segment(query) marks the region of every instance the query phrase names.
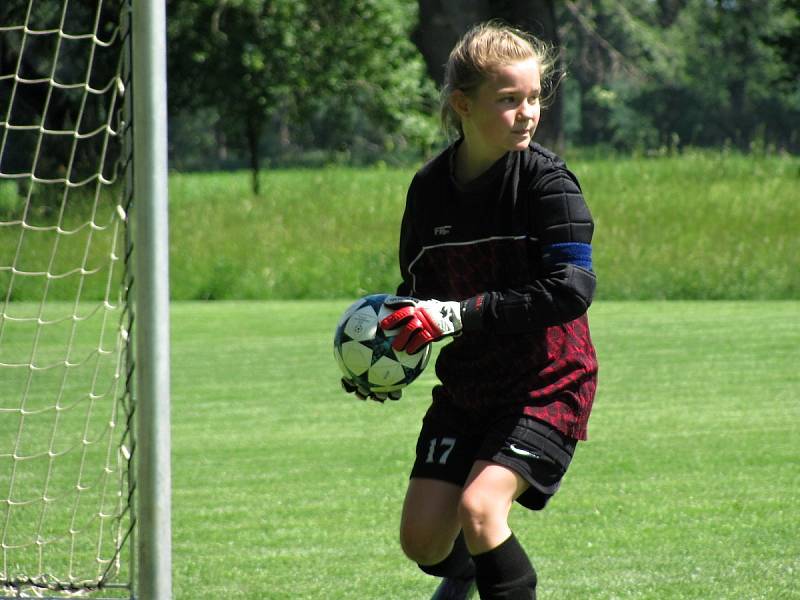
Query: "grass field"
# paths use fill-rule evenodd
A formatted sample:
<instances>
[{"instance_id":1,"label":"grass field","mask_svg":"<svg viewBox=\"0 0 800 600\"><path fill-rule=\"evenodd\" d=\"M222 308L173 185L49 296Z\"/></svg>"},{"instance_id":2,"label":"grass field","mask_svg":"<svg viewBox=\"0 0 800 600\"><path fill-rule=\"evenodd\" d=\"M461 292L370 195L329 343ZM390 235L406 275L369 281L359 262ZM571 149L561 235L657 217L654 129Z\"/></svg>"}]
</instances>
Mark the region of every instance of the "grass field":
<instances>
[{"instance_id":1,"label":"grass field","mask_svg":"<svg viewBox=\"0 0 800 600\"><path fill-rule=\"evenodd\" d=\"M599 302L590 311L601 366L601 380L588 442L581 445L562 489L543 513L513 511L511 524L528 549L539 572L541 600L574 599L731 600L800 598L800 463L798 459L800 424L800 302ZM348 301L176 303L173 309L173 467L174 585L176 598L418 600L427 598L435 584L402 556L397 541L397 521L419 422L435 377L430 368L399 402L385 405L360 402L341 393L331 350L332 325Z\"/></svg>"},{"instance_id":2,"label":"grass field","mask_svg":"<svg viewBox=\"0 0 800 600\"><path fill-rule=\"evenodd\" d=\"M691 152L673 158L577 158L569 163L579 176L596 221L595 258L600 290L590 314L601 363L600 385L588 443L581 446L560 493L542 514L514 512L512 526L529 550L541 578L540 599L764 600L800 598L800 199L800 164L797 157ZM397 541L397 522L417 432L435 378L431 367L397 404L362 403L341 393L331 347L332 325L354 296L393 289L397 282L396 237L411 169L328 169L266 172L264 196L253 197L245 173L172 174L170 220L173 326L174 589L176 598L246 598L256 600L425 600L435 585L403 557ZM100 441L109 428L107 415L55 409L53 395L94 381L95 372L114 380L114 363L87 345L84 370L59 379L60 370L6 369L0 380L0 407L10 419L0 421L0 460L18 465L15 493L40 502L14 508L28 541L51 525L40 525L52 454L76 445L75 433ZM47 302L65 306L102 296L110 276L106 263L115 239L112 227L95 233L79 210L63 224L76 227L68 240L56 231L23 230L14 222L21 206L11 185L0 187L0 256L0 293L14 301L4 308L11 317L47 292ZM97 339L98 318L69 320L39 328L39 319L5 320L0 363L28 365L35 345L36 364L63 361L66 340L76 350ZM34 382L24 436L20 438L18 398ZM9 275L12 259L18 271L64 274L81 265L93 268L61 278ZM39 453L41 460L12 460L11 448L21 439L21 454ZM52 482L69 480L69 462L60 461ZM114 341L117 331L110 326L104 348ZM103 505L90 491L86 504ZM113 203L103 217L114 224ZM40 416L44 430L27 426Z\"/></svg>"}]
</instances>

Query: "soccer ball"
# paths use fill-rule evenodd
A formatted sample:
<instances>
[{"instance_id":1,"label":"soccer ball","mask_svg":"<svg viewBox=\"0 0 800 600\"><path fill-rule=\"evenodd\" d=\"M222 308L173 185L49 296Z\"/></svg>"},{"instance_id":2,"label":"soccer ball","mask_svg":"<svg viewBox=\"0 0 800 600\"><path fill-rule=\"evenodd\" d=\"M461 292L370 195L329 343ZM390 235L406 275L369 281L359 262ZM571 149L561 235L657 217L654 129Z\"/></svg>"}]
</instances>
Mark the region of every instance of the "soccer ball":
<instances>
[{"instance_id":1,"label":"soccer ball","mask_svg":"<svg viewBox=\"0 0 800 600\"><path fill-rule=\"evenodd\" d=\"M423 349L413 355L400 351L396 351L390 346L393 338L392 332L384 332L379 325L381 320L392 313L382 305L388 294L374 294L359 299L347 308L338 322L334 337L334 355L343 375L357 385L371 392L380 393L392 392L403 388L408 385L420 375L426 366L430 357L430 345L426 345Z\"/></svg>"}]
</instances>

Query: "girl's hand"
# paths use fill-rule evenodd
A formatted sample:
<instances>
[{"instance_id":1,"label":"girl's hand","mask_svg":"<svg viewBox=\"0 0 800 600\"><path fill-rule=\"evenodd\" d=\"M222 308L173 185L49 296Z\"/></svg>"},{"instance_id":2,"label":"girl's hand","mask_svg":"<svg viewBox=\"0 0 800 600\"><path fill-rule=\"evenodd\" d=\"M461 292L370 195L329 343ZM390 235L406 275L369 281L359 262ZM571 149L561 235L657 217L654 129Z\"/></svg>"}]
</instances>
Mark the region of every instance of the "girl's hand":
<instances>
[{"instance_id":1,"label":"girl's hand","mask_svg":"<svg viewBox=\"0 0 800 600\"><path fill-rule=\"evenodd\" d=\"M455 301L421 300L409 297L391 296L384 301L384 307L395 312L381 320L380 327L388 333L397 334L392 343L394 349L400 351L404 350L410 354L416 353L428 343L458 334L462 328L461 307L460 303Z\"/></svg>"},{"instance_id":2,"label":"girl's hand","mask_svg":"<svg viewBox=\"0 0 800 600\"><path fill-rule=\"evenodd\" d=\"M383 403L388 399L393 400L399 400L402 395L402 390L397 390L389 392L372 392L358 385L354 382L346 378L342 378L341 383L342 387L346 392L355 394L359 399L364 400L369 399Z\"/></svg>"}]
</instances>

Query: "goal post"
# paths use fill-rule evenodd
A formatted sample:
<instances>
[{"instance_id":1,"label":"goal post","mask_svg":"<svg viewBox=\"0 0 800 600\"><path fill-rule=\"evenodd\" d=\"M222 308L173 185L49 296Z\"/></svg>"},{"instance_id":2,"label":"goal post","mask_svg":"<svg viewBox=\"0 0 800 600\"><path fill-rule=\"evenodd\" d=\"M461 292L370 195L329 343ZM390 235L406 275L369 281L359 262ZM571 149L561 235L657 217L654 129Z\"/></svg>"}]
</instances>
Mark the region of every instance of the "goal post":
<instances>
[{"instance_id":1,"label":"goal post","mask_svg":"<svg viewBox=\"0 0 800 600\"><path fill-rule=\"evenodd\" d=\"M166 19L164 0L133 0L133 33L134 213L136 217L136 331L138 437L137 442L139 501L139 593L141 598L159 600L171 598L171 479L170 456L170 394L167 169Z\"/></svg>"},{"instance_id":2,"label":"goal post","mask_svg":"<svg viewBox=\"0 0 800 600\"><path fill-rule=\"evenodd\" d=\"M170 395L166 103L166 0L0 0L0 598L67 598L168 600L172 596L171 543Z\"/></svg>"}]
</instances>

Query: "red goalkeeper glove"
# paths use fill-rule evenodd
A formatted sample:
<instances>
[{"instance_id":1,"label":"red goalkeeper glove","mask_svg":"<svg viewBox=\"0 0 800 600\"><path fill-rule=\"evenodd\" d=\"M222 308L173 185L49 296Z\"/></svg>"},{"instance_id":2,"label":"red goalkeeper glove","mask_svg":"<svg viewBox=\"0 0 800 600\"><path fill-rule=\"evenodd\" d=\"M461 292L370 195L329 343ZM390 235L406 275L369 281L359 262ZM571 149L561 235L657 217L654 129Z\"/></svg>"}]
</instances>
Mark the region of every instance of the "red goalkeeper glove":
<instances>
[{"instance_id":1,"label":"red goalkeeper glove","mask_svg":"<svg viewBox=\"0 0 800 600\"><path fill-rule=\"evenodd\" d=\"M458 334L462 328L462 312L461 303L456 301L420 300L414 298L391 296L384 301L384 306L393 312L381 321L380 326L385 331L394 333L399 328L392 343L393 348L400 351L404 350L410 354L416 353L428 343Z\"/></svg>"}]
</instances>

